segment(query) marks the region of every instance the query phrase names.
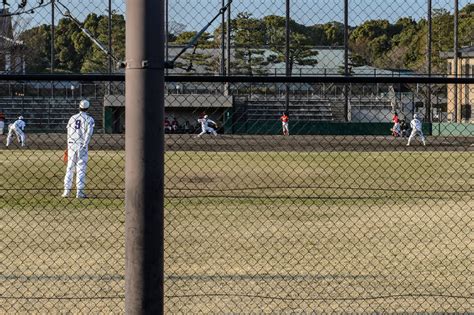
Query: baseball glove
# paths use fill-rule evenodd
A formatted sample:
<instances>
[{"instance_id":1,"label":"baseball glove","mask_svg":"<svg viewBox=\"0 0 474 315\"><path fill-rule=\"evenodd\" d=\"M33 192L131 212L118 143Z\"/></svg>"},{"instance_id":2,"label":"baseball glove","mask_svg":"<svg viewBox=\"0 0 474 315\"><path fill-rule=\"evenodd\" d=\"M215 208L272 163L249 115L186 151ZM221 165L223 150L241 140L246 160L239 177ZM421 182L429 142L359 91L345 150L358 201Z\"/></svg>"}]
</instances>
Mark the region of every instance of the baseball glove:
<instances>
[{"instance_id":1,"label":"baseball glove","mask_svg":"<svg viewBox=\"0 0 474 315\"><path fill-rule=\"evenodd\" d=\"M63 154L63 157L62 157L64 164L67 164L68 160L68 149L66 149Z\"/></svg>"}]
</instances>

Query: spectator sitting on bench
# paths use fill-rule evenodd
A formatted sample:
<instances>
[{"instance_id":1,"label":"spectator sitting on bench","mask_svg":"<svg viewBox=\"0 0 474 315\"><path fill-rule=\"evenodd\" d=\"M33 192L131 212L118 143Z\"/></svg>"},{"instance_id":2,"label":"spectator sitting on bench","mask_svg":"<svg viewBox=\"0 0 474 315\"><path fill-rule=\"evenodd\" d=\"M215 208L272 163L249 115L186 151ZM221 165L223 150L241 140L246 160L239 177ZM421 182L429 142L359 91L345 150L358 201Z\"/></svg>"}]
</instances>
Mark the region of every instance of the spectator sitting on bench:
<instances>
[{"instance_id":1,"label":"spectator sitting on bench","mask_svg":"<svg viewBox=\"0 0 474 315\"><path fill-rule=\"evenodd\" d=\"M175 133L177 133L179 128L179 125L177 119L176 121L176 117L173 117L173 119L171 123L172 132Z\"/></svg>"},{"instance_id":2,"label":"spectator sitting on bench","mask_svg":"<svg viewBox=\"0 0 474 315\"><path fill-rule=\"evenodd\" d=\"M164 129L165 133L173 131L172 130L171 124L170 122L168 118L169 117L165 117L164 124Z\"/></svg>"}]
</instances>

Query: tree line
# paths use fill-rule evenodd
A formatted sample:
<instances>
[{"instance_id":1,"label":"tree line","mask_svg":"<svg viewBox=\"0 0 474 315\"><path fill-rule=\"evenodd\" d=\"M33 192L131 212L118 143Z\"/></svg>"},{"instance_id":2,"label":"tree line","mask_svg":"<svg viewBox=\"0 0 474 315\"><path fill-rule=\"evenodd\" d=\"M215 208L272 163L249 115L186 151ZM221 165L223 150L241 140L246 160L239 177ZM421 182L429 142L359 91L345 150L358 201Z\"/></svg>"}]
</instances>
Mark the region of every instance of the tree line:
<instances>
[{"instance_id":1,"label":"tree line","mask_svg":"<svg viewBox=\"0 0 474 315\"><path fill-rule=\"evenodd\" d=\"M384 20L370 20L349 28L349 44L351 66L369 65L381 68L408 69L425 73L426 62L428 24L426 19L416 20L409 17L402 17L394 23ZM233 73L248 74L265 74L268 65L285 61L285 18L281 16L271 15L260 18L253 17L251 13L241 12L232 20L231 31L231 40L234 52L232 63ZM54 52L55 60L55 71L71 73L100 73L107 72L107 55L89 39L75 23L67 18L62 18L55 28ZM320 46L341 47L344 43L344 25L339 22L331 22L306 26L291 20L290 69L296 65L315 65L318 61L318 53L315 47ZM18 37L25 43L27 71L31 73L50 72L50 50L51 34L50 25L45 24L23 31ZM442 9L434 9L432 16L432 67L434 72L445 73L445 61L438 56L441 51L449 51L453 49L454 25L454 17L449 11ZM218 72L220 67L220 54L210 55L190 49L177 64L191 73L193 69L192 64L199 64L209 72ZM460 47L474 44L474 4L468 4L459 11L459 43ZM113 13L111 38L112 44L112 54L121 61L125 57L125 19L123 15ZM101 43L108 48L108 16L90 13L83 22L84 28ZM181 31L182 27L172 27L168 36L169 46L186 45L198 31ZM207 32L198 40L197 48L219 48L221 44L221 24L212 32Z\"/></svg>"}]
</instances>

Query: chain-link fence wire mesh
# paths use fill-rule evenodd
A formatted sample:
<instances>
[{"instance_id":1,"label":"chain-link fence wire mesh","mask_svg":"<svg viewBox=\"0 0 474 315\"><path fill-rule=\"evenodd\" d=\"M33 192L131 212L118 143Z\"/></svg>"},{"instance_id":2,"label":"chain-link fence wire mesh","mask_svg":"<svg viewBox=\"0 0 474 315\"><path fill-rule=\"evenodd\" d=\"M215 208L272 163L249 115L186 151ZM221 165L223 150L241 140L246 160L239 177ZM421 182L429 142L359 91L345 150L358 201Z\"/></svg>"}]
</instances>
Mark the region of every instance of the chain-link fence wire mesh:
<instances>
[{"instance_id":1,"label":"chain-link fence wire mesh","mask_svg":"<svg viewBox=\"0 0 474 315\"><path fill-rule=\"evenodd\" d=\"M167 81L165 116L165 309L167 313L340 312L410 311L417 312L472 312L471 250L473 134L472 123L428 122L415 94L417 85L384 83L375 80L371 83L353 83L350 110L352 122L337 119L344 104L340 83L328 83L323 95L321 83L291 83L290 105L287 109L277 83L249 82L222 83L177 81L182 88L177 90ZM30 93L2 95L0 108L7 118L1 141L1 260L1 312L12 313L65 311L111 313L122 312L124 308L124 103L123 82L80 82L90 88L78 86L77 91L96 91L89 95L66 95L70 82L54 82L57 90L54 97L41 95L40 82L48 90L50 81L1 81L13 94L19 86ZM67 146L66 124L70 116L78 112L79 100L90 99L89 114L95 118L96 128L89 146L85 191L88 199L62 198L65 171L64 151ZM5 147L8 127L21 115L26 123L23 147L13 130L10 146ZM450 106L451 84L432 84L442 106ZM414 113L419 116L426 146L418 135L407 145ZM217 137L209 130L200 136L204 114L216 124ZM289 117L289 136L283 136L281 117L286 110ZM394 126L394 109L398 113L400 128ZM472 82L466 89L473 95Z\"/></svg>"},{"instance_id":2,"label":"chain-link fence wire mesh","mask_svg":"<svg viewBox=\"0 0 474 315\"><path fill-rule=\"evenodd\" d=\"M212 83L169 78L166 83L165 134L166 145L165 310L169 313L331 312L418 311L472 312L472 277L470 271L472 210L472 82L453 84L402 83L406 77L427 73L429 53L433 74L472 77L473 10L470 1L459 0L458 33L458 71L454 71L454 2L432 0L432 52L428 51L427 1L348 1L348 57L344 52L344 4L318 1L290 1L292 75L342 76L346 57L349 76L374 76L373 82L341 84L337 81ZM0 156L1 265L0 310L6 313L91 312L114 313L124 311L124 199L123 182L124 151L124 86L122 82L94 81L73 77L63 80L5 80L0 82L0 122L5 115ZM8 2L0 15L0 73L95 73L122 72L114 64L124 58L125 10L124 1L53 1ZM211 24L199 41L179 58L168 74L195 74L284 75L285 1L233 1L230 7L231 41L222 47L221 17ZM91 139L86 177L87 199L62 198L65 170L66 124L84 98L92 103L89 113L95 120L95 133ZM166 56L170 60L217 14L227 1L168 0ZM9 126L21 115L26 123L24 139L13 130L10 145L5 148ZM418 135L407 145L414 113L419 116L426 145ZM216 123L217 137L201 133L204 114ZM282 136L282 112L288 112L290 137ZM398 76L401 82L379 80L377 76ZM286 104L286 85L291 96Z\"/></svg>"},{"instance_id":3,"label":"chain-link fence wire mesh","mask_svg":"<svg viewBox=\"0 0 474 315\"><path fill-rule=\"evenodd\" d=\"M447 74L447 62L442 53L454 50L455 29L457 29L458 47L472 46L474 16L472 3L468 0L458 0L458 24L455 28L455 9L453 1L441 0L431 0L431 15L429 9L428 1L399 0L395 1L349 1L346 9L343 1L336 2L299 0L289 2L291 67L293 75L339 75L347 71L351 75L399 75L407 72L424 73ZM10 73L66 72L97 73L122 72L116 65L124 59L125 45L125 1L68 1L64 0L44 1L30 1L8 1L1 7L0 22L1 70ZM270 0L255 1L239 0L228 1L216 0L166 0L166 56L172 60L191 40L196 33L207 27L195 46L190 48L176 60L175 69L168 69L168 73L182 73L191 74L214 73L285 75L285 26L286 2ZM213 18L227 4L229 9L209 25ZM344 13L347 9L348 23L344 25ZM344 32L347 27L348 41L344 42ZM229 24L231 39L228 43L227 29ZM430 16L432 22L431 37L428 20ZM350 69L345 69L345 58ZM346 57L344 47L349 47Z\"/></svg>"}]
</instances>

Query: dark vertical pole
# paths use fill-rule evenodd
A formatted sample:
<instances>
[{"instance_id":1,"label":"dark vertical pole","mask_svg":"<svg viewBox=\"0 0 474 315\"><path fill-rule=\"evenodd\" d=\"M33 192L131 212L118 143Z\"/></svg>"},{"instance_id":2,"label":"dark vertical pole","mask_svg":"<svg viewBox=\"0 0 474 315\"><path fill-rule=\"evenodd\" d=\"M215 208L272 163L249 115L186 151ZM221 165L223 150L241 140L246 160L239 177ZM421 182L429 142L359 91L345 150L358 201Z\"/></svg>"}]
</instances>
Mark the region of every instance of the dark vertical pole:
<instances>
[{"instance_id":1,"label":"dark vertical pole","mask_svg":"<svg viewBox=\"0 0 474 315\"><path fill-rule=\"evenodd\" d=\"M427 7L428 13L428 32L427 37L428 35L427 42L427 68L428 76L432 76L432 0L428 0L428 9ZM431 113L432 109L431 110L432 105L431 98L432 93L431 84L428 84L428 96L426 106L426 117L428 122L432 121Z\"/></svg>"},{"instance_id":2,"label":"dark vertical pole","mask_svg":"<svg viewBox=\"0 0 474 315\"><path fill-rule=\"evenodd\" d=\"M285 71L286 77L291 76L290 61L290 0L285 0L286 4L286 8L285 13L286 11L285 26L285 63L286 67ZM290 90L287 82L285 85L286 94L285 92L285 108L287 113L289 114L289 106L290 100L289 102L290 97L289 94Z\"/></svg>"},{"instance_id":3,"label":"dark vertical pole","mask_svg":"<svg viewBox=\"0 0 474 315\"><path fill-rule=\"evenodd\" d=\"M227 10L227 39L226 37L227 43L227 75L230 75L231 73L231 6L230 4Z\"/></svg>"},{"instance_id":4,"label":"dark vertical pole","mask_svg":"<svg viewBox=\"0 0 474 315\"><path fill-rule=\"evenodd\" d=\"M227 58L226 60L227 64L226 68L226 73L229 77L231 74L231 5L229 5L227 9L227 35L226 39L227 41L226 46L227 44ZM225 93L226 95L230 95L230 87L229 83L226 84Z\"/></svg>"},{"instance_id":5,"label":"dark vertical pole","mask_svg":"<svg viewBox=\"0 0 474 315\"><path fill-rule=\"evenodd\" d=\"M169 43L168 39L169 35L169 9L168 4L169 6L169 1L167 0L165 0L165 60L168 61L169 59ZM168 73L168 68L165 69L166 73L167 75Z\"/></svg>"},{"instance_id":6,"label":"dark vertical pole","mask_svg":"<svg viewBox=\"0 0 474 315\"><path fill-rule=\"evenodd\" d=\"M164 131L163 127L164 105L164 0L127 0L126 21L126 150L125 179L126 221L125 225L126 247L125 286L125 314L163 314L164 310L164 240Z\"/></svg>"},{"instance_id":7,"label":"dark vertical pole","mask_svg":"<svg viewBox=\"0 0 474 315\"><path fill-rule=\"evenodd\" d=\"M348 0L344 0L344 74L346 77L349 76L349 59L348 38L349 31L348 18ZM344 113L345 121L349 121L349 101L348 88L346 83L344 86Z\"/></svg>"},{"instance_id":8,"label":"dark vertical pole","mask_svg":"<svg viewBox=\"0 0 474 315\"><path fill-rule=\"evenodd\" d=\"M54 63L55 55L54 51L55 41L55 0L51 0L51 33L50 52L51 53L50 60L50 67L51 73L54 73L55 64Z\"/></svg>"},{"instance_id":9,"label":"dark vertical pole","mask_svg":"<svg viewBox=\"0 0 474 315\"><path fill-rule=\"evenodd\" d=\"M455 8L454 9L454 75L456 79L458 76L458 53L459 55L458 48L458 14L459 16L458 7L458 0L455 0L454 3ZM460 122L460 118L458 114L458 86L455 82L454 87L454 121L456 122Z\"/></svg>"},{"instance_id":10,"label":"dark vertical pole","mask_svg":"<svg viewBox=\"0 0 474 315\"><path fill-rule=\"evenodd\" d=\"M221 15L221 61L220 68L221 75L225 75L225 16L223 12ZM221 8L225 6L225 0L222 0L221 4Z\"/></svg>"},{"instance_id":11,"label":"dark vertical pole","mask_svg":"<svg viewBox=\"0 0 474 315\"><path fill-rule=\"evenodd\" d=\"M108 59L108 73L111 74L112 72L112 44L112 0L109 0L108 3L108 52L109 50ZM109 81L107 90L109 95L111 94L111 86L113 84Z\"/></svg>"},{"instance_id":12,"label":"dark vertical pole","mask_svg":"<svg viewBox=\"0 0 474 315\"><path fill-rule=\"evenodd\" d=\"M52 74L55 72L55 0L51 0L51 33L50 52L51 56L50 57L50 70ZM52 81L50 82L51 86L51 102L54 98L54 82ZM48 116L48 121L49 119L49 114ZM48 123L49 125L49 120Z\"/></svg>"},{"instance_id":13,"label":"dark vertical pole","mask_svg":"<svg viewBox=\"0 0 474 315\"><path fill-rule=\"evenodd\" d=\"M108 57L108 71L110 75L112 72L112 55L111 57L112 49L112 0L109 0L108 3L108 48L109 52Z\"/></svg>"}]
</instances>

